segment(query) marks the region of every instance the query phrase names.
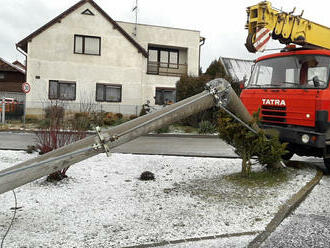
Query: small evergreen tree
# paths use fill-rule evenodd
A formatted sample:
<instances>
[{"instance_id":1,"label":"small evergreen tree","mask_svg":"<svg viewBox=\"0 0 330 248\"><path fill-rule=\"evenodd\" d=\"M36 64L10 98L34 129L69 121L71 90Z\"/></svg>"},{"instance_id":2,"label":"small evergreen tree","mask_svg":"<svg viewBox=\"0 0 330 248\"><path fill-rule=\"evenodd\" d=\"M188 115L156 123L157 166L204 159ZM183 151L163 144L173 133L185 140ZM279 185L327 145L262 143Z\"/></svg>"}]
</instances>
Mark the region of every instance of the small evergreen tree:
<instances>
[{"instance_id":1,"label":"small evergreen tree","mask_svg":"<svg viewBox=\"0 0 330 248\"><path fill-rule=\"evenodd\" d=\"M264 131L262 129L256 134L249 130L222 110L220 110L219 113L218 125L219 137L227 143L235 148L235 153L239 155L242 159L242 172L241 170L243 176L248 176L251 170L252 164L251 158L255 155L257 162L270 168L271 168L273 164L277 163L281 160L281 156L285 154L286 144L281 144L277 136L267 137ZM254 115L253 121L248 124L258 123L259 119L259 112Z\"/></svg>"},{"instance_id":2,"label":"small evergreen tree","mask_svg":"<svg viewBox=\"0 0 330 248\"><path fill-rule=\"evenodd\" d=\"M233 82L233 81L229 75L227 75L224 67L220 59L219 60L215 60L210 64L205 73L197 77L193 76L183 75L180 79L176 84L176 96L177 102L202 92L205 88L206 83L213 79L218 78L223 78L230 82L233 88L237 95L240 95L240 89L238 84ZM189 117L182 121L185 124L198 128L201 121L208 121L215 125L217 124L218 117L217 115L218 111L218 107L213 107L208 110L203 112Z\"/></svg>"},{"instance_id":3,"label":"small evergreen tree","mask_svg":"<svg viewBox=\"0 0 330 248\"><path fill-rule=\"evenodd\" d=\"M231 80L227 80L229 76L226 73L225 69L220 60L219 58L219 60L215 60L210 64L205 73L207 75L209 75L212 79L217 78L224 78L228 81L230 81Z\"/></svg>"},{"instance_id":4,"label":"small evergreen tree","mask_svg":"<svg viewBox=\"0 0 330 248\"><path fill-rule=\"evenodd\" d=\"M205 87L206 83L212 79L209 75L202 75L198 77L183 75L185 76L181 76L180 80L176 82L176 97L177 101L180 101L187 98L197 94L200 93L205 90Z\"/></svg>"},{"instance_id":5,"label":"small evergreen tree","mask_svg":"<svg viewBox=\"0 0 330 248\"><path fill-rule=\"evenodd\" d=\"M205 84L211 80L211 77L207 75L202 75L198 77L190 76L185 75L181 77L179 81L176 84L176 97L177 101L180 101L187 98L197 94L200 93L205 90ZM212 109L194 115L189 117L184 120L181 121L183 124L192 126L197 128L199 127L199 123L203 120L208 120L214 123L215 124L217 119L214 115L217 113L217 109L213 108L210 108Z\"/></svg>"}]
</instances>

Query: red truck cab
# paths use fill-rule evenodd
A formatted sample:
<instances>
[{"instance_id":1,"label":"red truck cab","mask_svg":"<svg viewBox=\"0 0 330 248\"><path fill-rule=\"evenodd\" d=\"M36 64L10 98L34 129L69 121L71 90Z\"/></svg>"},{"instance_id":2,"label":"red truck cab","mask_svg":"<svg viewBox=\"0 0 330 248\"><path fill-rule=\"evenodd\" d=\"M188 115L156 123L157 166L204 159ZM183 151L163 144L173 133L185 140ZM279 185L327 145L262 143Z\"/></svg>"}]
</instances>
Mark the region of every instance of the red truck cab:
<instances>
[{"instance_id":1,"label":"red truck cab","mask_svg":"<svg viewBox=\"0 0 330 248\"><path fill-rule=\"evenodd\" d=\"M288 143L287 149L289 153L284 155L284 159L290 159L294 153L305 156L314 156L323 157L327 167L330 168L330 92L329 84L330 78L330 50L317 50L295 49L290 51L286 51L261 57L256 60L249 82L243 90L240 97L242 101L250 113L256 112L259 108L262 128L278 129L280 141Z\"/></svg>"}]
</instances>

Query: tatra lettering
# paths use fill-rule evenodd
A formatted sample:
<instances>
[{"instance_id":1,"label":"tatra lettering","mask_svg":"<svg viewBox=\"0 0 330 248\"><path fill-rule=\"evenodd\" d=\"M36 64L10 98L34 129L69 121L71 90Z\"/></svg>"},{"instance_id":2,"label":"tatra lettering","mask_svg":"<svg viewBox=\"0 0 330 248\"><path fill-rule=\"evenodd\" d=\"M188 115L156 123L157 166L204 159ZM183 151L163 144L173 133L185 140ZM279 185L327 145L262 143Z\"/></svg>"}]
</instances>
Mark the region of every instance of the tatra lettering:
<instances>
[{"instance_id":1,"label":"tatra lettering","mask_svg":"<svg viewBox=\"0 0 330 248\"><path fill-rule=\"evenodd\" d=\"M285 100L275 99L262 99L262 104L265 105L273 105L282 106L286 106L286 104Z\"/></svg>"}]
</instances>

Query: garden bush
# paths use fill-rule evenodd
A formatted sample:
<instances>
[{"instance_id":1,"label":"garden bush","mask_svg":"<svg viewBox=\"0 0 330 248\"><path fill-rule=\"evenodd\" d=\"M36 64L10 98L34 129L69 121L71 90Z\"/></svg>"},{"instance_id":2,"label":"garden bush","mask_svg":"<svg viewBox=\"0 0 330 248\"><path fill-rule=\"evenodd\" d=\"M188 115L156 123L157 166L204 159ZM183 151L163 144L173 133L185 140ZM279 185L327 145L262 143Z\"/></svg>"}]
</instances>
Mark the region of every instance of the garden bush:
<instances>
[{"instance_id":1,"label":"garden bush","mask_svg":"<svg viewBox=\"0 0 330 248\"><path fill-rule=\"evenodd\" d=\"M272 168L281 161L281 156L286 153L285 149L287 145L281 143L276 135L266 136L265 130L261 130L257 133L252 132L228 114L221 110L219 112L219 116L218 127L219 137L227 143L235 148L235 153L239 155L242 159L242 175L247 176L250 174L252 165L252 158L255 157L257 162L268 167L268 168ZM253 119L249 125L252 126L259 123L259 112L254 114Z\"/></svg>"},{"instance_id":2,"label":"garden bush","mask_svg":"<svg viewBox=\"0 0 330 248\"><path fill-rule=\"evenodd\" d=\"M199 127L198 132L201 134L208 134L206 133L211 134L216 133L217 131L216 125L213 124L209 121L202 121L199 123Z\"/></svg>"},{"instance_id":3,"label":"garden bush","mask_svg":"<svg viewBox=\"0 0 330 248\"><path fill-rule=\"evenodd\" d=\"M92 127L100 126L100 127L105 125L104 120L106 113L102 111L103 112L95 112L91 113L91 123Z\"/></svg>"},{"instance_id":4,"label":"garden bush","mask_svg":"<svg viewBox=\"0 0 330 248\"><path fill-rule=\"evenodd\" d=\"M74 142L86 137L86 132L80 131L64 131L58 126L53 126L48 129L40 130L35 132L37 139L37 147L40 154L44 154ZM69 167L70 166L50 174L46 180L49 181L59 181L67 177L66 173Z\"/></svg>"},{"instance_id":5,"label":"garden bush","mask_svg":"<svg viewBox=\"0 0 330 248\"><path fill-rule=\"evenodd\" d=\"M136 117L138 116L133 114L129 116L129 120L134 120L132 119L138 118Z\"/></svg>"},{"instance_id":6,"label":"garden bush","mask_svg":"<svg viewBox=\"0 0 330 248\"><path fill-rule=\"evenodd\" d=\"M53 126L57 126L63 123L64 115L65 115L65 111L64 107L56 104L57 105L52 105L47 107L44 109L45 115L45 119L51 120L50 121L50 125Z\"/></svg>"},{"instance_id":7,"label":"garden bush","mask_svg":"<svg viewBox=\"0 0 330 248\"><path fill-rule=\"evenodd\" d=\"M115 115L117 119L122 119L123 118L123 114L119 113L116 113Z\"/></svg>"},{"instance_id":8,"label":"garden bush","mask_svg":"<svg viewBox=\"0 0 330 248\"><path fill-rule=\"evenodd\" d=\"M39 118L35 115L33 115L29 114L25 116L25 121L28 123L37 123L39 122Z\"/></svg>"},{"instance_id":9,"label":"garden bush","mask_svg":"<svg viewBox=\"0 0 330 248\"><path fill-rule=\"evenodd\" d=\"M156 133L160 134L161 133L165 133L169 132L169 126L165 126L161 128L157 130L156 129Z\"/></svg>"},{"instance_id":10,"label":"garden bush","mask_svg":"<svg viewBox=\"0 0 330 248\"><path fill-rule=\"evenodd\" d=\"M74 123L70 123L71 127L68 127L67 124L63 121L65 112L63 107L57 103L48 107L44 109L45 113L45 125L44 129L35 132L37 139L37 147L41 154L47 153L51 151L59 148L69 144L86 137L86 132L82 130L81 126L83 121L82 119L88 119L88 113L76 113L74 119L81 120L79 125L79 129L74 130L70 131L63 131L71 128L72 130L74 124L77 129L78 122ZM61 180L66 177L66 172L69 167L67 167L49 175L47 178L48 181L57 181Z\"/></svg>"},{"instance_id":11,"label":"garden bush","mask_svg":"<svg viewBox=\"0 0 330 248\"><path fill-rule=\"evenodd\" d=\"M74 118L70 120L71 125L71 129L76 130L85 131L90 129L91 127L91 118L89 114L90 113L84 112L74 113Z\"/></svg>"}]
</instances>

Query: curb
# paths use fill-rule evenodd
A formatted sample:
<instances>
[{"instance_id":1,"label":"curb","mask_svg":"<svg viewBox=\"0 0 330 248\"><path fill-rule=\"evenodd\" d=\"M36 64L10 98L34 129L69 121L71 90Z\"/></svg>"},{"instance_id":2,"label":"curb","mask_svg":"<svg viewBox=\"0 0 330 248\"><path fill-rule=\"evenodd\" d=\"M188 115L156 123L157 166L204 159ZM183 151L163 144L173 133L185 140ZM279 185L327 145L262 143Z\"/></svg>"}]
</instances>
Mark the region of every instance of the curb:
<instances>
[{"instance_id":1,"label":"curb","mask_svg":"<svg viewBox=\"0 0 330 248\"><path fill-rule=\"evenodd\" d=\"M310 181L295 194L282 205L279 210L271 221L266 227L264 231L258 235L255 239L250 242L248 246L250 248L255 248L260 247L260 246L271 234L281 223L288 215L294 211L305 198L320 181L321 180L323 176L323 172L322 171L318 169L316 174L312 180Z\"/></svg>"},{"instance_id":2,"label":"curb","mask_svg":"<svg viewBox=\"0 0 330 248\"><path fill-rule=\"evenodd\" d=\"M152 243L144 244L129 246L125 246L122 248L141 248L158 247L168 245L179 244L181 243L192 242L215 239L224 238L236 237L245 236L255 235L261 232L259 231L255 231L253 232L234 233L228 234L214 235L210 236L206 236L191 238L175 240L167 241L163 241L156 243Z\"/></svg>"},{"instance_id":3,"label":"curb","mask_svg":"<svg viewBox=\"0 0 330 248\"><path fill-rule=\"evenodd\" d=\"M219 137L218 135L206 134L205 135L201 134L194 134L176 133L166 133L160 134L154 133L150 133L142 136L149 137L172 137L189 138L215 138L219 139Z\"/></svg>"},{"instance_id":4,"label":"curb","mask_svg":"<svg viewBox=\"0 0 330 248\"><path fill-rule=\"evenodd\" d=\"M217 134L200 134L182 133L163 133L159 134L155 133L149 133L141 136L152 137L176 137L195 138L219 138ZM11 130L0 130L0 134L1 132L16 133L34 133L40 130L28 130L22 129L24 130L17 129L13 129ZM96 134L96 132L94 131L88 130L87 133L90 134Z\"/></svg>"},{"instance_id":5,"label":"curb","mask_svg":"<svg viewBox=\"0 0 330 248\"><path fill-rule=\"evenodd\" d=\"M126 152L114 151L113 153L127 154L142 155L152 155L167 156L186 157L191 157L210 158L215 158L234 159L242 159L237 155L215 155L209 154L211 155L205 154L193 154L167 153L152 153L134 152ZM1 151L1 147L0 149Z\"/></svg>"}]
</instances>

